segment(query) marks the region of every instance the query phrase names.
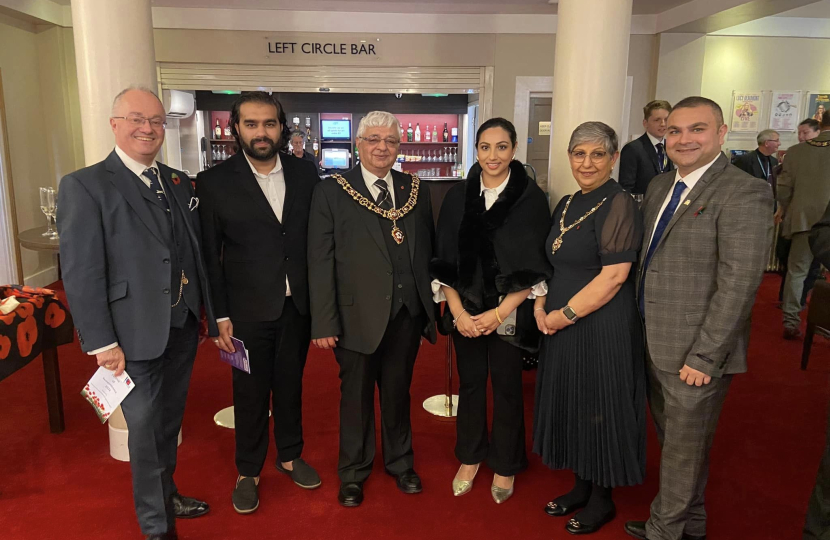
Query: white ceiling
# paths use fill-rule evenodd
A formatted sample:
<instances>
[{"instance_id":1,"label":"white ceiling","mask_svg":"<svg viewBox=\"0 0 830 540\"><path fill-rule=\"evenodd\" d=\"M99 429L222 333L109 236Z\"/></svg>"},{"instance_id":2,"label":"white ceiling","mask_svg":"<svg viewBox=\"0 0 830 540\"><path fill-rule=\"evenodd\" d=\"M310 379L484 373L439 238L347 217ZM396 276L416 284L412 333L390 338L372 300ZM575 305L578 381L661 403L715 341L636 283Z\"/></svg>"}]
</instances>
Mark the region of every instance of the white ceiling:
<instances>
[{"instance_id":1,"label":"white ceiling","mask_svg":"<svg viewBox=\"0 0 830 540\"><path fill-rule=\"evenodd\" d=\"M777 17L790 17L813 18L830 18L830 0L822 0L822 1L778 14Z\"/></svg>"}]
</instances>

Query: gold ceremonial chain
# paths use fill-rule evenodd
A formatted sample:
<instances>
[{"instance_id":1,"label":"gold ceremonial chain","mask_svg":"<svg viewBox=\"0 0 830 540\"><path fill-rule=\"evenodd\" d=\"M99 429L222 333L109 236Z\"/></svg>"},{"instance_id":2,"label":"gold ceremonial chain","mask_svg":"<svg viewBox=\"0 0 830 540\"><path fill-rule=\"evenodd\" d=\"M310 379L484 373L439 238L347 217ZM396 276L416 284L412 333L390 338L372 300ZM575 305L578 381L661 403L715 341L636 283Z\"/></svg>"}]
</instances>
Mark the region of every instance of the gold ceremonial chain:
<instances>
[{"instance_id":1,"label":"gold ceremonial chain","mask_svg":"<svg viewBox=\"0 0 830 540\"><path fill-rule=\"evenodd\" d=\"M568 200L560 218L560 234L554 241L552 245L552 255L562 246L564 234L579 224L600 208L607 198L603 198L598 204L569 226L565 228L564 221L565 217L570 204L575 194L572 194Z\"/></svg>"},{"instance_id":2,"label":"gold ceremonial chain","mask_svg":"<svg viewBox=\"0 0 830 540\"><path fill-rule=\"evenodd\" d=\"M177 301L170 307L175 307L181 302L183 294L183 287L189 283L189 281L185 275L184 271L182 269L182 272L180 282L180 288Z\"/></svg>"},{"instance_id":3,"label":"gold ceremonial chain","mask_svg":"<svg viewBox=\"0 0 830 540\"><path fill-rule=\"evenodd\" d=\"M393 225L391 233L394 240L400 245L404 240L404 235L402 230L397 227L396 220L401 219L411 211L416 206L420 180L415 174L406 173L412 177L411 190L409 198L406 204L399 209L394 208L387 210L380 208L352 187L344 177L338 174L332 176L350 196L362 206L366 208L370 211L392 221Z\"/></svg>"},{"instance_id":4,"label":"gold ceremonial chain","mask_svg":"<svg viewBox=\"0 0 830 540\"><path fill-rule=\"evenodd\" d=\"M808 141L804 141L809 145L816 147L830 147L830 140L826 141L825 141L806 140Z\"/></svg>"}]
</instances>

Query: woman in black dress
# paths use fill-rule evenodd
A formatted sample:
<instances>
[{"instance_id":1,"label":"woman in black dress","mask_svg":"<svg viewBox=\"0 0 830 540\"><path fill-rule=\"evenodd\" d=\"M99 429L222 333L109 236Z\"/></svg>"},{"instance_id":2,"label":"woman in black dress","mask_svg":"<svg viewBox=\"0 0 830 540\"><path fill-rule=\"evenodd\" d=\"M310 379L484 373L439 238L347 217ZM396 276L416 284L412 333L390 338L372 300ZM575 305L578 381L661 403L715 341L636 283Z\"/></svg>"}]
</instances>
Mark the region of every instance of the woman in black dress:
<instances>
[{"instance_id":1,"label":"woman in black dress","mask_svg":"<svg viewBox=\"0 0 830 540\"><path fill-rule=\"evenodd\" d=\"M592 533L615 517L615 507L611 497L611 488L642 483L645 469L645 415L646 405L643 330L636 303L632 267L636 261L643 234L642 218L634 198L609 176L619 155L617 138L612 128L600 122L586 122L573 131L568 150L572 172L581 190L562 199L553 212L552 228L545 244L546 254L554 269L546 298L537 297L534 316L544 336L539 359L534 424L534 451L553 469L570 469L575 475L574 489L550 502L544 510L551 516L563 516L582 508L565 526L573 534Z\"/></svg>"},{"instance_id":2,"label":"woman in black dress","mask_svg":"<svg viewBox=\"0 0 830 540\"><path fill-rule=\"evenodd\" d=\"M462 464L452 484L454 495L459 496L469 492L480 463L484 460L494 473L491 494L496 503L503 503L513 494L514 475L527 468L522 387L522 349L536 351L541 337L534 321L531 290L545 295L545 283L552 273L544 252L544 241L550 222L547 200L541 189L527 175L521 163L513 159L517 143L516 132L510 121L495 117L481 125L476 135L477 162L469 171L467 179L449 190L442 205L437 228L435 257L430 266L436 303L446 298L449 312L445 309L445 331L451 332L457 355L457 365L460 381L455 454ZM493 392L493 416L491 438L487 428L487 385L489 371Z\"/></svg>"}]
</instances>

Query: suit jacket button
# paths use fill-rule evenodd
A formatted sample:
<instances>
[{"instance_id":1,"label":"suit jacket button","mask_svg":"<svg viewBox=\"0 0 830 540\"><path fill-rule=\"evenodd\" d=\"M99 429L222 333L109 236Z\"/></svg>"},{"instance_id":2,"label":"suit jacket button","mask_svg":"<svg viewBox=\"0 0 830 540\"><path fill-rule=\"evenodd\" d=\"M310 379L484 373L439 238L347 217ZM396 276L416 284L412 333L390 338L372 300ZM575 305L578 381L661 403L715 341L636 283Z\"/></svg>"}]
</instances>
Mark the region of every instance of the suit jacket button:
<instances>
[{"instance_id":1,"label":"suit jacket button","mask_svg":"<svg viewBox=\"0 0 830 540\"><path fill-rule=\"evenodd\" d=\"M403 287L403 286L402 284L398 284L397 288L398 287L400 289L404 288Z\"/></svg>"},{"instance_id":2,"label":"suit jacket button","mask_svg":"<svg viewBox=\"0 0 830 540\"><path fill-rule=\"evenodd\" d=\"M165 258L164 260L163 258L163 262L164 264L168 264L170 263L170 259L169 258Z\"/></svg>"},{"instance_id":3,"label":"suit jacket button","mask_svg":"<svg viewBox=\"0 0 830 540\"><path fill-rule=\"evenodd\" d=\"M290 258L286 256L284 259L286 261L290 260L288 259Z\"/></svg>"},{"instance_id":4,"label":"suit jacket button","mask_svg":"<svg viewBox=\"0 0 830 540\"><path fill-rule=\"evenodd\" d=\"M388 271L387 274L387 275L391 276L392 275L392 271Z\"/></svg>"},{"instance_id":5,"label":"suit jacket button","mask_svg":"<svg viewBox=\"0 0 830 540\"><path fill-rule=\"evenodd\" d=\"M282 236L286 236L286 232L284 231L281 232Z\"/></svg>"},{"instance_id":6,"label":"suit jacket button","mask_svg":"<svg viewBox=\"0 0 830 540\"><path fill-rule=\"evenodd\" d=\"M169 294L170 292L171 291L167 288L164 288L162 292L164 293L162 294Z\"/></svg>"},{"instance_id":7,"label":"suit jacket button","mask_svg":"<svg viewBox=\"0 0 830 540\"><path fill-rule=\"evenodd\" d=\"M391 300L391 296L387 295L386 298L386 300Z\"/></svg>"}]
</instances>

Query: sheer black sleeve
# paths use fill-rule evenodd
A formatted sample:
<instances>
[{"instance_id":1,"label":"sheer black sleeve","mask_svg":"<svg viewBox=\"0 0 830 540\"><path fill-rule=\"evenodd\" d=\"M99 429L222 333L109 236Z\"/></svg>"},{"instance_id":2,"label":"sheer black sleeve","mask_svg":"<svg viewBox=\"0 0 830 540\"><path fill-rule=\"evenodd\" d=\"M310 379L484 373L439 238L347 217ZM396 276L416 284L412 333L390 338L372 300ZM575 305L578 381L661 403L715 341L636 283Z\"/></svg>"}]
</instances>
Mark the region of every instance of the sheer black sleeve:
<instances>
[{"instance_id":1,"label":"sheer black sleeve","mask_svg":"<svg viewBox=\"0 0 830 540\"><path fill-rule=\"evenodd\" d=\"M606 266L628 262L636 263L643 238L643 222L641 213L634 198L626 192L618 192L610 200L606 202L609 206L602 224L597 227L599 253L602 265Z\"/></svg>"}]
</instances>

